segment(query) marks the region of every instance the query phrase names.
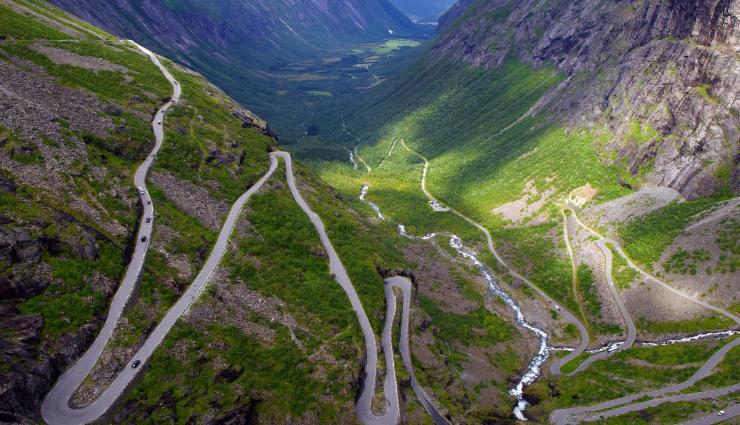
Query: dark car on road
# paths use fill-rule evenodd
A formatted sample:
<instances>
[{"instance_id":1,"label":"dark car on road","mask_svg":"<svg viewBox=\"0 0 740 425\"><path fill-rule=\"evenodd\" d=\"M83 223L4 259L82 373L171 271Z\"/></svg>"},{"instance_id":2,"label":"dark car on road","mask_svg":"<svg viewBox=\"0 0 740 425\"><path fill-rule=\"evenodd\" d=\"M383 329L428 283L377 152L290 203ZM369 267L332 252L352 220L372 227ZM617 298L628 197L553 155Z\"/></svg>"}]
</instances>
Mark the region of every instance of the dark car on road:
<instances>
[{"instance_id":1,"label":"dark car on road","mask_svg":"<svg viewBox=\"0 0 740 425\"><path fill-rule=\"evenodd\" d=\"M141 242L144 243L147 241L147 237L145 236L144 236L141 238Z\"/></svg>"},{"instance_id":2,"label":"dark car on road","mask_svg":"<svg viewBox=\"0 0 740 425\"><path fill-rule=\"evenodd\" d=\"M132 368L136 369L137 368L138 368L141 363L141 361L139 360L135 360L132 364Z\"/></svg>"}]
</instances>

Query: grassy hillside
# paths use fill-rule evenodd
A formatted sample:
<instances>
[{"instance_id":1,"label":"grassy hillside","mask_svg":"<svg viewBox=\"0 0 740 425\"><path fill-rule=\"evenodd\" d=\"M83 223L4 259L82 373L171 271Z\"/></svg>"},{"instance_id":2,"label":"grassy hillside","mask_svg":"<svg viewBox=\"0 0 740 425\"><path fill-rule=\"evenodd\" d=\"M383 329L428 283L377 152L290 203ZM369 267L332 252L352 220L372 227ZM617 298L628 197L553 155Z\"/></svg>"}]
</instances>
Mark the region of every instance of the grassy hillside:
<instances>
[{"instance_id":1,"label":"grassy hillside","mask_svg":"<svg viewBox=\"0 0 740 425\"><path fill-rule=\"evenodd\" d=\"M0 102L9 111L0 118L0 197L2 308L0 329L3 382L9 383L2 396L2 412L17 420L38 420L38 405L60 373L86 349L102 323L109 302L127 265L139 216L132 173L154 145L149 120L171 93L171 87L151 61L128 44L39 1L0 3L0 60L5 86ZM197 349L177 363L156 366L131 397L142 410L121 407L130 417L156 421L142 392L167 391L193 360L200 366L209 352L234 366L234 371L187 379L191 393L207 404L177 410L182 423L204 415L227 416L233 409L250 408L249 393L261 402L260 413L282 422L287 415L344 411L350 421L362 344L354 315L343 292L328 274L328 264L312 228L276 176L273 190L255 199L246 218L251 219L224 266L224 273L240 290L228 301L213 299L223 288L215 287L204 296L203 306L217 301L216 312L232 312L238 323L194 315L173 333L174 341L189 339ZM155 229L141 284L100 363L73 399L76 404L85 404L130 360L130 356L191 281L207 257L230 204L268 170L268 151L277 144L256 121L245 121L251 114L198 74L163 60L184 89L182 99L167 113L165 142L147 182L156 204ZM380 327L384 309L382 281L375 268L402 269L406 263L391 241L393 230L369 227L327 186L299 164L298 171L314 209L321 215L376 327ZM49 372L40 380L26 379L38 367ZM254 310L260 299L278 310ZM214 349L212 343L231 345L231 350ZM204 395L223 394L215 404ZM156 359L174 360L165 353ZM231 377L238 369L245 377ZM265 368L269 358L275 368Z\"/></svg>"},{"instance_id":2,"label":"grassy hillside","mask_svg":"<svg viewBox=\"0 0 740 425\"><path fill-rule=\"evenodd\" d=\"M358 193L362 183L371 185L370 195L392 219L405 224L417 233L447 230L457 232L469 239L480 239L479 233L451 213L433 213L420 187L423 163L416 151L430 160L427 189L443 203L458 210L489 228L513 266L531 277L552 296L577 311L571 288L571 264L561 255L558 206L575 190L590 184L596 203L630 193L619 185L620 168L601 162L603 138L585 130L561 128L549 121L547 112L531 117L527 112L547 90L562 80L555 70L547 67L535 70L510 58L498 68L486 71L459 64L452 60L422 61L374 90L356 106L357 110L345 120L354 138L338 128L331 136L337 151L358 144L359 156L372 167L372 172L322 160L323 151L313 149L313 144L298 146L298 152L316 164L324 178L348 195ZM523 217L515 222L493 210L516 200L522 200L512 213ZM402 140L414 151L409 150L393 140ZM518 214L531 206L532 214Z\"/></svg>"},{"instance_id":3,"label":"grassy hillside","mask_svg":"<svg viewBox=\"0 0 740 425\"><path fill-rule=\"evenodd\" d=\"M284 181L285 168L281 166L269 183L269 188L249 202L239 227L245 230L235 240L219 275L190 314L168 338L140 384L136 385L125 404L126 421L155 424L163 418L170 418L179 423L215 416L237 415L281 422L290 417L305 419L316 418L323 423L353 422L353 404L364 348L356 318L342 289L331 277L316 231L293 199ZM373 268L374 264L401 265L389 240L371 238L350 211L328 193L327 189L304 171L307 192L312 194L310 201L324 217L335 217L326 223L333 235L349 235L335 240L366 308L378 328L383 306L382 283ZM265 314L264 304L277 310L274 316ZM256 295L243 299L245 291L254 291ZM255 298L262 299L258 303L248 302Z\"/></svg>"}]
</instances>

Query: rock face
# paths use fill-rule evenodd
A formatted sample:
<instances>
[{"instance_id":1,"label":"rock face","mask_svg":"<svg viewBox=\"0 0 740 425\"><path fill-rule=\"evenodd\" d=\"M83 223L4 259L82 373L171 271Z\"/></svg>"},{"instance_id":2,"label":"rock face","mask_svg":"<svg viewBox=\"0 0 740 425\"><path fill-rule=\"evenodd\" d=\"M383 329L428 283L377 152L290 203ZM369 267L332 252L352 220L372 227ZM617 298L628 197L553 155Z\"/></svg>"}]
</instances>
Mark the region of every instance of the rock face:
<instances>
[{"instance_id":1,"label":"rock face","mask_svg":"<svg viewBox=\"0 0 740 425\"><path fill-rule=\"evenodd\" d=\"M627 163L634 175L641 172L650 183L673 188L690 198L708 195L727 183L737 192L740 188L738 178L740 110L740 65L736 60L740 47L740 0L657 0L616 2L605 0L561 0L552 2L495 0L487 2L462 0L440 20L444 30L433 50L438 57L451 54L474 66L490 68L500 64L512 55L535 67L554 65L567 78L540 101L537 108L554 112L553 119L571 127L585 127L611 136L605 152L612 162Z\"/></svg>"},{"instance_id":2,"label":"rock face","mask_svg":"<svg viewBox=\"0 0 740 425\"><path fill-rule=\"evenodd\" d=\"M3 384L0 391L0 420L4 423L38 423L38 414L36 406L39 406L45 395L67 366L76 360L92 342L101 323L97 321L83 326L78 333L65 335L51 345L38 344L41 338L42 318L37 315L22 315L11 305L1 304L0 309L0 330L14 332L13 340L0 339L0 355L9 369L1 374Z\"/></svg>"},{"instance_id":3,"label":"rock face","mask_svg":"<svg viewBox=\"0 0 740 425\"><path fill-rule=\"evenodd\" d=\"M92 231L76 224L72 218L58 213L54 223L39 222L23 225L9 221L0 226L0 261L9 265L8 272L0 274L0 362L7 367L0 370L0 421L14 423L28 423L29 418L37 418L36 408L57 378L69 364L79 357L91 342L101 323L99 319L87 323L76 333L63 335L57 339L42 339L43 321L42 316L37 314L23 314L16 305L39 294L51 285L58 284L51 276L51 266L44 261L45 256L66 252L75 257L95 260L99 254L95 240L100 237ZM43 236L51 226L72 226L75 230L69 234L55 237ZM112 285L107 281L105 292L112 293Z\"/></svg>"}]
</instances>

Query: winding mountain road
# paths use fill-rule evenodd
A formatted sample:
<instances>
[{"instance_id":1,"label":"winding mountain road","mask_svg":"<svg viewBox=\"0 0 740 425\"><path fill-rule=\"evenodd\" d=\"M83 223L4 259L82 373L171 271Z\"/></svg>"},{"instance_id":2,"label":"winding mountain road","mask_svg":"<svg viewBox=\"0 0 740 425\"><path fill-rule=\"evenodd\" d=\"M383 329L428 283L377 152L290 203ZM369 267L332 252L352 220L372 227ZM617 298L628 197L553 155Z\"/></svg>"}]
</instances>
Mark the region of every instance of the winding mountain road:
<instances>
[{"instance_id":1,"label":"winding mountain road","mask_svg":"<svg viewBox=\"0 0 740 425\"><path fill-rule=\"evenodd\" d=\"M144 366L134 368L133 364L142 365L148 361L176 323L202 292L227 249L230 236L245 204L276 171L279 157L286 163L286 178L293 197L315 227L329 258L330 271L347 295L360 323L366 347L365 381L355 409L358 419L366 425L397 425L400 420L399 397L392 342L394 321L397 305L394 287L403 292L403 307L399 349L405 366L411 378L411 385L419 400L437 425L444 425L448 423L416 380L409 347L409 318L411 294L411 281L398 277L386 280L385 292L388 306L382 340L386 369L384 384L385 414L374 415L371 404L375 394L378 360L378 348L374 332L351 280L328 236L321 218L311 210L297 188L291 156L285 152L271 152L269 170L256 184L248 189L233 205L210 255L195 280L166 314L128 364L91 405L78 409L72 408L69 403L73 394L95 367L140 279L153 229L154 206L146 185L146 177L164 140L163 122L166 111L179 100L181 93L180 85L152 52L135 43L131 42L152 60L173 87L173 96L155 114L152 127L155 137L155 148L135 172L134 182L140 194L144 212L137 235L137 244L124 277L112 301L107 319L95 341L81 358L59 378L42 405L42 416L47 423L54 425L80 425L100 420L125 391ZM554 411L551 418L557 425L572 423L573 418L586 421L604 416L616 416L648 406L676 400L706 398L737 391L740 385L690 394L658 398L687 388L708 374L740 340L735 339L712 356L693 377L683 383L654 391L633 395L591 406ZM495 249L491 234L486 228L459 212L442 204L427 191L426 185L429 163L426 158L412 150L400 139L404 147L424 160L425 164L422 180L422 189L435 211L450 211L479 229L486 237L489 251L514 277L524 282L560 311L566 322L576 325L581 335L581 342L575 350L555 363L564 364L581 354L589 343L587 329L577 318L533 283L510 268ZM611 243L625 256L616 242L602 238L599 245L606 257L610 287L618 300L618 295L611 279L611 253L604 244ZM740 323L735 315L697 300L693 301L729 316ZM623 405L647 396L655 398L646 402ZM633 324L625 346L634 342ZM620 309L626 318L630 316L620 301ZM662 284L667 285L640 270L642 274ZM389 154L397 143L394 139ZM629 265L637 269L628 258Z\"/></svg>"},{"instance_id":2,"label":"winding mountain road","mask_svg":"<svg viewBox=\"0 0 740 425\"><path fill-rule=\"evenodd\" d=\"M330 271L345 292L359 321L364 337L366 349L365 377L362 391L356 405L356 413L359 420L366 425L397 425L400 420L400 413L397 378L395 372L393 349L384 350L386 370L384 389L386 404L385 414L378 416L372 412L372 401L375 394L378 359L378 350L376 338L373 330L360 299L342 262L331 242L326 231L325 226L318 214L312 211L307 203L301 195L296 185L291 156L285 152L273 152L271 158L282 158L286 164L286 175L289 188L296 202L308 217L319 234L321 242L329 257Z\"/></svg>"},{"instance_id":3,"label":"winding mountain road","mask_svg":"<svg viewBox=\"0 0 740 425\"><path fill-rule=\"evenodd\" d=\"M557 425L563 425L596 421L608 417L617 416L670 402L696 400L706 398L712 398L739 391L740 384L688 394L676 394L692 386L712 373L712 369L723 360L729 351L740 344L740 338L735 338L712 355L692 377L682 383L668 386L658 389L639 393L607 401L593 405L554 410L550 416L550 420ZM607 259L607 267L610 272L613 259L612 253L607 244L611 245L627 262L629 266L644 277L692 302L717 312L732 319L740 325L737 316L725 310L685 294L641 269L630 260L617 241L605 237L592 229L582 222L573 208L569 207L578 224L598 238L598 244ZM617 298L620 309L627 320L629 314L617 293ZM697 423L717 423L708 417L699 419ZM611 291L616 291L610 273L607 273ZM724 419L739 415L740 411L732 410ZM650 398L638 403L637 399Z\"/></svg>"},{"instance_id":4,"label":"winding mountain road","mask_svg":"<svg viewBox=\"0 0 740 425\"><path fill-rule=\"evenodd\" d=\"M735 404L725 409L725 413L721 416L716 413L713 413L699 417L690 421L684 422L679 425L710 425L722 422L738 416L740 416L740 404Z\"/></svg>"},{"instance_id":5,"label":"winding mountain road","mask_svg":"<svg viewBox=\"0 0 740 425\"><path fill-rule=\"evenodd\" d=\"M146 258L149 243L141 240L151 241L154 220L145 220L154 217L154 206L146 185L146 177L163 142L164 136L163 121L166 111L179 100L181 92L180 86L174 78L153 53L134 42L130 41L153 61L173 87L173 94L170 100L157 111L153 120L152 127L155 137L155 146L149 155L135 172L134 183L140 196L143 207L143 213L137 235L135 248L125 275L112 301L105 324L93 343L82 357L69 369L61 377L46 397L42 406L42 416L49 424L77 424L90 422L100 417L107 410L123 389L133 377L135 370L128 368L121 379L114 383L91 405L83 409L73 409L69 407L69 401L72 395L95 366L106 345L111 338L116 326L140 278Z\"/></svg>"},{"instance_id":6,"label":"winding mountain road","mask_svg":"<svg viewBox=\"0 0 740 425\"><path fill-rule=\"evenodd\" d=\"M126 305L138 282L145 259L148 243L141 242L143 236L151 239L153 220L147 223L144 217L153 217L153 205L145 185L146 175L163 141L164 135L162 123L165 113L180 97L180 86L162 65L153 53L140 46L135 45L150 57L173 86L174 92L172 99L155 114L153 128L156 139L156 145L152 153L136 172L135 183L142 190L142 201L145 206L135 252L124 278L113 300L103 329L87 352L69 369L60 378L46 397L42 406L42 415L45 421L52 425L76 425L89 423L100 419L124 392L181 316L185 313L200 294L219 263L228 246L229 238L243 207L251 196L256 193L277 168L277 162L273 157L268 172L253 186L246 191L234 204L222 228L216 243L206 262L194 281L157 326L127 365L95 401L83 408L77 409L70 407L69 402L73 394L91 372L109 341ZM133 368L135 361L141 367Z\"/></svg>"},{"instance_id":7,"label":"winding mountain road","mask_svg":"<svg viewBox=\"0 0 740 425\"><path fill-rule=\"evenodd\" d=\"M708 361L704 363L698 371L688 379L682 383L671 385L655 390L642 392L603 402L593 405L554 410L550 416L551 422L557 425L566 425L599 420L603 417L617 416L670 402L695 400L705 398L711 398L735 392L740 390L740 383L727 387L708 390L690 394L675 394L689 388L711 374L713 368L721 362L729 351L740 344L740 338L736 338L713 354ZM650 398L650 400L636 402L644 398Z\"/></svg>"},{"instance_id":8,"label":"winding mountain road","mask_svg":"<svg viewBox=\"0 0 740 425\"><path fill-rule=\"evenodd\" d=\"M357 316L364 336L366 348L365 378L362 392L356 406L356 415L366 425L397 425L400 420L399 398L392 343L392 324L396 308L392 287L400 287L404 293L403 329L400 347L405 365L413 379L412 385L419 399L438 425L447 425L446 421L416 381L411 362L408 338L410 287L401 280L391 282L389 300L393 307L388 313L390 319L383 335L386 370L384 389L386 403L385 414L378 416L372 412L372 401L375 395L378 354L376 338L358 295L343 265L326 232L325 227L319 216L310 209L297 188L291 156L285 152L271 152L269 170L257 183L246 191L233 205L210 255L194 281L156 327L128 364L96 400L86 407L76 409L69 406L72 396L96 365L138 283L144 264L153 226L154 207L146 185L146 177L164 140L163 122L166 111L179 100L181 92L180 85L152 52L135 43L131 42L154 62L173 87L173 97L155 113L152 126L156 141L154 149L136 172L134 180L144 205L144 212L137 237L137 245L125 276L114 297L104 326L94 343L80 359L60 377L43 402L42 415L45 421L52 425L80 425L100 420L123 394L182 315L186 313L203 290L227 249L230 236L245 204L274 173L278 165L278 158L282 158L286 165L286 178L293 197L315 227L329 258L330 271L346 293Z\"/></svg>"},{"instance_id":9,"label":"winding mountain road","mask_svg":"<svg viewBox=\"0 0 740 425\"><path fill-rule=\"evenodd\" d=\"M489 231L485 227L453 208L444 205L429 192L426 187L426 181L430 164L427 158L409 147L403 139L399 140L406 150L424 160L424 169L422 175L421 188L423 192L429 199L433 209L436 211L449 211L471 224L484 234L487 241L487 248L494 257L508 272L513 277L523 282L559 311L565 322L576 326L580 335L580 342L574 350L564 357L559 359L555 359L551 365L550 370L553 375L558 375L562 366L577 357L586 350L590 342L588 332L585 326L577 317L547 294L530 280L515 271L499 254L494 245L492 236Z\"/></svg>"},{"instance_id":10,"label":"winding mountain road","mask_svg":"<svg viewBox=\"0 0 740 425\"><path fill-rule=\"evenodd\" d=\"M608 285L627 327L627 338L615 349L611 349L594 354L583 361L573 372L567 375L572 376L585 370L596 361L608 358L614 354L629 349L634 343L637 336L637 330L633 320L618 291L613 280L613 255L607 244L607 240L601 239L596 243L605 257L605 268L604 272Z\"/></svg>"},{"instance_id":11,"label":"winding mountain road","mask_svg":"<svg viewBox=\"0 0 740 425\"><path fill-rule=\"evenodd\" d=\"M584 421L597 420L602 416L617 416L645 408L646 403L650 406L673 401L675 397L663 397L688 388L711 373L712 369L723 359L730 350L740 343L740 339L735 339L720 349L689 379L683 383L606 402L592 406L580 407L553 411L550 418L557 425L562 425ZM486 237L489 250L499 263L503 265L513 277L520 279L553 305L558 306L565 320L576 325L581 335L581 342L575 350L566 356L553 362L550 369L551 373L556 376L561 374L561 367L584 352L590 342L586 327L573 314L557 303L536 285L513 270L496 251L490 232L486 228L455 209L446 207L435 198L426 188L426 180L430 163L427 158L412 149L401 139L400 141L407 150L424 160L424 169L422 177L422 190L429 199L432 206L436 211L435 205L445 208L479 229ZM649 274L635 265L624 252L618 242L604 237L591 229L582 222L575 211L570 208L577 221L580 225L599 238L599 246L606 258L607 277L611 291L617 301L619 309L627 324L628 334L626 341L619 347L618 351L625 350L634 343L636 336L636 328L626 307L620 297L613 282L612 271L613 256L606 244L611 244L621 256L625 258L631 267L645 277L693 302L724 315L740 324L738 317L728 311L687 295ZM681 395L676 397L695 397L687 399L697 399L717 396L717 394L737 391L736 385L720 389L704 391L690 395ZM593 362L612 353L606 352L591 357L579 366L575 373L585 369ZM633 402L645 396L653 399L638 403ZM598 411L603 411L596 415L592 414Z\"/></svg>"},{"instance_id":12,"label":"winding mountain road","mask_svg":"<svg viewBox=\"0 0 740 425\"><path fill-rule=\"evenodd\" d=\"M393 324L395 316L397 303L394 287L402 291L403 297L402 301L403 307L401 323L399 348L404 366L410 377L411 386L418 400L429 414L436 425L448 425L449 423L439 411L433 401L419 384L416 378L413 366L410 349L409 338L410 306L412 294L412 283L407 277L397 276L385 280L385 295L387 303L387 308L385 326L382 338L382 343L385 351L393 352L393 344L392 340L393 332Z\"/></svg>"},{"instance_id":13,"label":"winding mountain road","mask_svg":"<svg viewBox=\"0 0 740 425\"><path fill-rule=\"evenodd\" d=\"M607 243L611 245L621 257L625 259L631 268L645 278L674 293L694 303L703 307L714 311L733 320L738 325L740 325L740 318L734 314L720 307L715 306L699 299L691 296L675 288L640 268L634 263L624 251L619 242L613 239L603 236L585 224L580 218L573 207L568 207L579 224L583 228L599 239L600 243Z\"/></svg>"}]
</instances>

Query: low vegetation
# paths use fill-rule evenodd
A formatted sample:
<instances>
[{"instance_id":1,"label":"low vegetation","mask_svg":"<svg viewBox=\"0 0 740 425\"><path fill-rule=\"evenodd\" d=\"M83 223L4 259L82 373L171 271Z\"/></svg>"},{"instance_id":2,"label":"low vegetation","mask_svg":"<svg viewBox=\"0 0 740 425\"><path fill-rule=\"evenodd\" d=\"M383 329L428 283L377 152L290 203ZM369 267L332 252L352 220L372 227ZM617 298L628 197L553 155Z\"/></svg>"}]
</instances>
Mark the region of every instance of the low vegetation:
<instances>
[{"instance_id":1,"label":"low vegetation","mask_svg":"<svg viewBox=\"0 0 740 425\"><path fill-rule=\"evenodd\" d=\"M270 328L276 335L269 344L230 325L214 323L204 328L189 321L179 324L153 359L149 372L129 396L129 402L142 406L156 407L151 417L132 415L129 419L144 423L155 423L162 418L176 418L177 424L213 412L222 413L248 405L254 406L251 413L280 420L288 415L299 416L310 413L330 422L338 410L351 411L352 396L349 392L347 371L342 369L344 362L359 358L364 346L355 315L344 292L329 273L328 262L315 229L293 198L284 182L285 168L281 165L268 184L272 188L251 198L244 215L243 236L234 235L233 246L222 264L229 272L229 290L240 291L234 286L243 286L285 303L280 313L297 318L297 326L293 329L252 311L245 311L237 321ZM342 232L344 236L335 242L337 249L352 249L353 256L341 256L351 275L364 274L365 280L354 281L369 313L377 326L383 311L382 281L375 271L367 271L368 260L384 264L384 255L394 261L394 250L386 251L382 257L376 247L378 239L356 230L360 223L355 215L333 199L323 203L320 212L330 232ZM311 201L332 197L305 171L299 170L303 194ZM222 283L213 283L198 302L218 308ZM325 362L318 353L324 350L342 363ZM182 345L188 346L184 358L172 358ZM159 403L163 399L173 399L173 405ZM227 371L233 371L231 379L223 372L225 362Z\"/></svg>"},{"instance_id":2,"label":"low vegetation","mask_svg":"<svg viewBox=\"0 0 740 425\"><path fill-rule=\"evenodd\" d=\"M584 306L587 317L587 321L593 332L598 334L615 335L621 334L622 330L618 324L603 323L602 318L602 304L596 289L592 270L587 265L580 265L578 268L578 287ZM574 362L568 362L569 365Z\"/></svg>"},{"instance_id":3,"label":"low vegetation","mask_svg":"<svg viewBox=\"0 0 740 425\"><path fill-rule=\"evenodd\" d=\"M696 275L699 266L710 260L709 254L705 250L701 249L688 251L683 249L679 249L669 257L663 266L664 270L669 273L686 274Z\"/></svg>"},{"instance_id":4,"label":"low vegetation","mask_svg":"<svg viewBox=\"0 0 740 425\"><path fill-rule=\"evenodd\" d=\"M740 219L733 217L723 219L720 223L720 228L716 242L720 249L720 255L716 266L712 271L720 273L734 273L740 266Z\"/></svg>"},{"instance_id":5,"label":"low vegetation","mask_svg":"<svg viewBox=\"0 0 740 425\"><path fill-rule=\"evenodd\" d=\"M498 316L483 308L478 309L471 313L463 315L445 312L435 305L430 299L421 297L419 301L422 309L431 317L432 323L435 328L435 336L444 341L456 341L468 346L473 345L487 347L511 339L512 329L510 325Z\"/></svg>"},{"instance_id":6,"label":"low vegetation","mask_svg":"<svg viewBox=\"0 0 740 425\"><path fill-rule=\"evenodd\" d=\"M726 342L711 341L655 347L635 347L615 354L608 359L595 361L587 370L572 377L562 376L558 378L550 377L533 384L526 392L542 401L531 408L530 412L536 417L544 419L551 411L560 408L592 404L645 390L657 388L673 383L681 382L687 379L721 346ZM610 382L610 385L594 385L599 382Z\"/></svg>"},{"instance_id":7,"label":"low vegetation","mask_svg":"<svg viewBox=\"0 0 740 425\"><path fill-rule=\"evenodd\" d=\"M665 250L688 224L696 219L698 215L732 196L729 191L720 193L716 196L697 200L671 204L643 217L629 222L619 228L619 234L624 242L624 248L634 260L652 269L655 262L659 260Z\"/></svg>"},{"instance_id":8,"label":"low vegetation","mask_svg":"<svg viewBox=\"0 0 740 425\"><path fill-rule=\"evenodd\" d=\"M609 244L607 245L611 252L613 257L612 270L612 275L614 282L618 289L629 289L641 275L638 271L634 270L615 248Z\"/></svg>"},{"instance_id":9,"label":"low vegetation","mask_svg":"<svg viewBox=\"0 0 740 425\"><path fill-rule=\"evenodd\" d=\"M639 331L651 334L695 334L700 332L726 330L732 327L735 322L724 316L716 314L709 316L701 316L693 319L678 321L669 321L663 322L651 321L643 319L638 320L637 326Z\"/></svg>"},{"instance_id":10,"label":"low vegetation","mask_svg":"<svg viewBox=\"0 0 740 425\"><path fill-rule=\"evenodd\" d=\"M120 278L124 269L122 252L110 243L103 242L99 257L93 261L81 258L58 256L48 256L44 259L49 263L53 270L51 277L60 283L51 285L41 294L27 300L18 306L22 314L39 314L44 320L44 333L49 337L57 337L66 333L75 333L84 325L103 313L106 307L106 299L100 288L95 288L90 282L94 273L103 273L106 277L116 280ZM76 308L68 308L72 305Z\"/></svg>"}]
</instances>

